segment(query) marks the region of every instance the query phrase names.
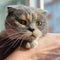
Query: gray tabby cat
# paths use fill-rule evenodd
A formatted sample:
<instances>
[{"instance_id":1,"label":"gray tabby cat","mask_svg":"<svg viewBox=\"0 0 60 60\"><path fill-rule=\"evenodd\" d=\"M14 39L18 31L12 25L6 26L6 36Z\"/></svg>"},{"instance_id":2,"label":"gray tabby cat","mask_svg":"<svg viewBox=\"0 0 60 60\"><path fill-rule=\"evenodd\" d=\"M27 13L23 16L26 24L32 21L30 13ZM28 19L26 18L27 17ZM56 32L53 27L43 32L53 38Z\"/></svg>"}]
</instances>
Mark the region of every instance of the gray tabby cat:
<instances>
[{"instance_id":1,"label":"gray tabby cat","mask_svg":"<svg viewBox=\"0 0 60 60\"><path fill-rule=\"evenodd\" d=\"M0 34L2 36L0 40L0 52L1 54L1 50L4 48L6 50L3 50L2 55L3 56L5 56L2 58L6 58L5 57L6 54L8 57L8 52L10 52L12 48L12 52L14 50L19 46L25 48L32 48L37 47L38 43L38 40L42 37L47 33L47 24L46 15L46 11L45 11L41 9L37 9L25 6L21 5L10 5L12 6L8 6L8 14L6 18L5 25L6 29L4 33L2 34Z\"/></svg>"}]
</instances>

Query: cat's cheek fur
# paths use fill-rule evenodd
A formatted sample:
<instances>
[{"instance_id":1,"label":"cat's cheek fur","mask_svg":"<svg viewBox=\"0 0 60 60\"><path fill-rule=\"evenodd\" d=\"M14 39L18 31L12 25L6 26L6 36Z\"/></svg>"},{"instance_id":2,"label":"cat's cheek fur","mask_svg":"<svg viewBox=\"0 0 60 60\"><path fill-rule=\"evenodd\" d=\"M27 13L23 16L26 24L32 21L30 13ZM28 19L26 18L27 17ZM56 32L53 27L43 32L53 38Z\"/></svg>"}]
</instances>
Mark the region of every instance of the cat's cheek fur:
<instances>
[{"instance_id":1,"label":"cat's cheek fur","mask_svg":"<svg viewBox=\"0 0 60 60\"><path fill-rule=\"evenodd\" d=\"M34 36L37 37L41 37L42 36L42 32L40 30L36 29L33 33Z\"/></svg>"}]
</instances>

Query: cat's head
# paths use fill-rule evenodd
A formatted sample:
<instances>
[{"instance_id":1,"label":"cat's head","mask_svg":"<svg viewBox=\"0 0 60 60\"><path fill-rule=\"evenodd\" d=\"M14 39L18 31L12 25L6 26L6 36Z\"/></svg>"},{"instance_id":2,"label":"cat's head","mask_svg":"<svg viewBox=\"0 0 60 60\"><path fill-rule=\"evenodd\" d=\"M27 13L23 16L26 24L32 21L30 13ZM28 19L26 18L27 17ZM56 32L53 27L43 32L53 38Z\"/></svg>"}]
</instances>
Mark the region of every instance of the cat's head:
<instances>
[{"instance_id":1,"label":"cat's head","mask_svg":"<svg viewBox=\"0 0 60 60\"><path fill-rule=\"evenodd\" d=\"M36 38L44 36L47 32L47 26L46 15L46 11L42 10L37 8L38 9L28 7L21 5L17 6L19 5L14 6L16 5L11 5L13 6L9 6L8 9L8 15L5 22L6 30L9 32L7 33L8 35L11 34L18 33L19 37L23 35L24 35L23 39L24 38L23 40L35 40ZM15 35L14 37L16 37Z\"/></svg>"}]
</instances>

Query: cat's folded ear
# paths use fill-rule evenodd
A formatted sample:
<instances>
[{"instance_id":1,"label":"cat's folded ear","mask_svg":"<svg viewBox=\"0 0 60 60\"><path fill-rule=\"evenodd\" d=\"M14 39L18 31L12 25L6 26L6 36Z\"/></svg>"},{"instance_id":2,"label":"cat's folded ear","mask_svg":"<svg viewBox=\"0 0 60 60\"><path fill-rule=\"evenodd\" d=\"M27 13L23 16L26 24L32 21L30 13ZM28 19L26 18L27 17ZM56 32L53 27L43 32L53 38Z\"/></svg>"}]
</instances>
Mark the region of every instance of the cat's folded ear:
<instances>
[{"instance_id":1,"label":"cat's folded ear","mask_svg":"<svg viewBox=\"0 0 60 60\"><path fill-rule=\"evenodd\" d=\"M48 11L46 10L41 9L37 9L38 12L44 15L47 15Z\"/></svg>"},{"instance_id":2,"label":"cat's folded ear","mask_svg":"<svg viewBox=\"0 0 60 60\"><path fill-rule=\"evenodd\" d=\"M12 14L15 10L15 8L7 6L9 7L7 7L8 9L8 14Z\"/></svg>"},{"instance_id":3,"label":"cat's folded ear","mask_svg":"<svg viewBox=\"0 0 60 60\"><path fill-rule=\"evenodd\" d=\"M42 12L41 13L45 15L48 13L47 10L42 10Z\"/></svg>"}]
</instances>

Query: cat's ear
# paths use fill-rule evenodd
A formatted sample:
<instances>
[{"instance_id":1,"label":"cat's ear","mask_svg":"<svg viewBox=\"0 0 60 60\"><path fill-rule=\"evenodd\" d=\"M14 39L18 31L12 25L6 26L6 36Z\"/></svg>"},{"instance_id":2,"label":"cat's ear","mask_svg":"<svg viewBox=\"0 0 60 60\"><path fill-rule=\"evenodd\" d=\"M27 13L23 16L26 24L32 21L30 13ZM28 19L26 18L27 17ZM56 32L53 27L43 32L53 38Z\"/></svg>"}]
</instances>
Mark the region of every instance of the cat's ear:
<instances>
[{"instance_id":1,"label":"cat's ear","mask_svg":"<svg viewBox=\"0 0 60 60\"><path fill-rule=\"evenodd\" d=\"M43 10L40 12L44 15L46 15L48 13L47 10Z\"/></svg>"},{"instance_id":2,"label":"cat's ear","mask_svg":"<svg viewBox=\"0 0 60 60\"><path fill-rule=\"evenodd\" d=\"M40 13L44 15L46 15L48 13L47 10L43 10L38 8L37 10L39 14Z\"/></svg>"},{"instance_id":3,"label":"cat's ear","mask_svg":"<svg viewBox=\"0 0 60 60\"><path fill-rule=\"evenodd\" d=\"M8 9L8 14L10 14L14 12L16 10L12 7L7 7Z\"/></svg>"}]
</instances>

